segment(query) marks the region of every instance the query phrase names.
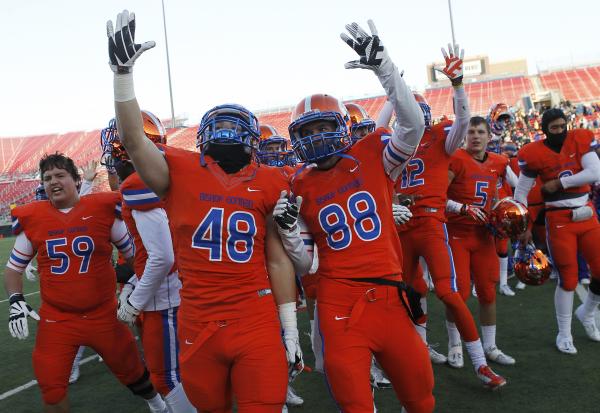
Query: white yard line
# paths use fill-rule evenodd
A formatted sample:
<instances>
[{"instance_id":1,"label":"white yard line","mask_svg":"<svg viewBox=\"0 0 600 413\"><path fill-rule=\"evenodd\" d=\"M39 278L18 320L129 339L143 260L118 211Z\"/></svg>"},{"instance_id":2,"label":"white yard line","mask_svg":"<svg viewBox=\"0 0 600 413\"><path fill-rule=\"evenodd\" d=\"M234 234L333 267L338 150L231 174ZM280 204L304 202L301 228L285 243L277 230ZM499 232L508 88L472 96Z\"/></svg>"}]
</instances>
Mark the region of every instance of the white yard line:
<instances>
[{"instance_id":1,"label":"white yard line","mask_svg":"<svg viewBox=\"0 0 600 413\"><path fill-rule=\"evenodd\" d=\"M24 295L25 297L37 294L39 294L39 291L37 291L35 292L29 293ZM10 300L8 299L3 299L5 300L0 300L0 303L8 302Z\"/></svg>"},{"instance_id":2,"label":"white yard line","mask_svg":"<svg viewBox=\"0 0 600 413\"><path fill-rule=\"evenodd\" d=\"M0 400L3 400L18 393L36 385L38 380L31 380L31 381L6 392L0 395ZM80 366L93 360L97 360L99 355L95 354L85 358L81 360L79 364Z\"/></svg>"}]
</instances>

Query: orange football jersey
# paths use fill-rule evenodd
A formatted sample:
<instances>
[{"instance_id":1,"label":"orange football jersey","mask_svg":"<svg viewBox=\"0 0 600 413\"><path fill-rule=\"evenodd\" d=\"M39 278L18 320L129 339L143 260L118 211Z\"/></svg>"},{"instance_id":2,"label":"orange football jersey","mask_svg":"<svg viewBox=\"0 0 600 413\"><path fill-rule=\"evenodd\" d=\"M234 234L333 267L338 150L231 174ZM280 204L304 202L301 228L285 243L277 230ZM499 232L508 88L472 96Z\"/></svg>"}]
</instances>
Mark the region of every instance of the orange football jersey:
<instances>
[{"instance_id":1,"label":"orange football jersey","mask_svg":"<svg viewBox=\"0 0 600 413\"><path fill-rule=\"evenodd\" d=\"M135 247L134 270L138 278L142 276L148 258L148 254L137 229L136 223L132 215L132 210L147 211L156 208L164 208L164 203L158 198L156 194L149 189L141 179L138 173L135 172L123 181L119 189L123 200L122 205L122 216L133 239ZM170 274L176 269L176 265L170 270Z\"/></svg>"},{"instance_id":2,"label":"orange football jersey","mask_svg":"<svg viewBox=\"0 0 600 413\"><path fill-rule=\"evenodd\" d=\"M170 186L165 201L165 206L172 230L176 260L183 287L180 292L182 301L180 317L190 322L235 319L251 312L274 310L274 301L270 292L270 285L266 269L265 244L267 216L271 214L281 191L290 189L282 169L253 163L234 174L226 174L210 157L206 157L206 166L201 165L199 153L166 146L165 155L169 166Z\"/></svg>"},{"instance_id":3,"label":"orange football jersey","mask_svg":"<svg viewBox=\"0 0 600 413\"><path fill-rule=\"evenodd\" d=\"M443 222L446 220L445 215L446 197L448 185L447 173L450 157L447 153L445 147L446 137L452 125L452 121L447 120L425 130L424 134L415 154L402 172L402 177L396 182L396 193L413 196L414 204L410 207L413 217L426 216L433 216Z\"/></svg>"},{"instance_id":4,"label":"orange football jersey","mask_svg":"<svg viewBox=\"0 0 600 413\"><path fill-rule=\"evenodd\" d=\"M583 129L575 129L569 131L561 149L560 153L556 153L545 145L543 141L537 141L526 145L518 152L519 164L523 173L528 176L539 176L541 180L542 184L548 181L566 176L574 175L582 170L581 159L584 155L592 150L595 143L593 132ZM549 196L544 196L544 201L555 201L577 197L590 191L590 185L585 185L561 190Z\"/></svg>"},{"instance_id":5,"label":"orange football jersey","mask_svg":"<svg viewBox=\"0 0 600 413\"><path fill-rule=\"evenodd\" d=\"M464 149L460 149L455 152L450 161L449 170L454 174L454 178L448 188L448 198L457 202L478 207L490 214L493 202L497 197L497 184L500 178L504 180L507 166L509 161L507 157L493 153L487 152L484 161L479 161L475 159ZM476 221L469 217L456 214L448 214L448 223L457 224L480 225Z\"/></svg>"},{"instance_id":6,"label":"orange football jersey","mask_svg":"<svg viewBox=\"0 0 600 413\"><path fill-rule=\"evenodd\" d=\"M382 157L383 150L390 135L385 129L380 128L358 141L332 169L324 170L309 168L300 173L293 182L292 187L295 194L303 197L301 213L318 248L319 260L319 276L334 278L380 277L401 273L401 261L398 253L401 249L392 214L392 199L394 191L394 183L385 172Z\"/></svg>"},{"instance_id":7,"label":"orange football jersey","mask_svg":"<svg viewBox=\"0 0 600 413\"><path fill-rule=\"evenodd\" d=\"M115 220L120 214L120 197L117 191L84 195L69 212L64 213L54 208L49 201L36 202L17 207L11 211L13 218L15 235L23 231L37 253L42 303L40 314L54 320L67 318L72 313L93 315L95 310L106 309L106 305L116 306L115 290L116 286L116 275L111 261L113 250L111 239L111 229Z\"/></svg>"}]
</instances>

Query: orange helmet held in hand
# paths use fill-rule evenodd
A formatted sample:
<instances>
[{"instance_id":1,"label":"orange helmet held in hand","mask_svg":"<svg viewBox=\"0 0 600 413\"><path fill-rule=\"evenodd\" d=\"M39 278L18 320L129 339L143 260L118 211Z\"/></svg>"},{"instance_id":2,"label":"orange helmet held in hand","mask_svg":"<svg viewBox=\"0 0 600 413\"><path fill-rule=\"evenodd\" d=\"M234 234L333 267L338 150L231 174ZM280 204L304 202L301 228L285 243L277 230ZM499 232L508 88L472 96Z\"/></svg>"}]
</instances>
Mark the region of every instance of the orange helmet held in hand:
<instances>
[{"instance_id":1,"label":"orange helmet held in hand","mask_svg":"<svg viewBox=\"0 0 600 413\"><path fill-rule=\"evenodd\" d=\"M493 207L490 218L490 223L497 235L502 238L510 238L514 239L527 230L529 215L528 209L522 204L509 197L507 197L497 202Z\"/></svg>"},{"instance_id":2,"label":"orange helmet held in hand","mask_svg":"<svg viewBox=\"0 0 600 413\"><path fill-rule=\"evenodd\" d=\"M376 127L376 123L369 116L365 109L361 106L355 103L346 103L345 106L348 111L350 117L351 123L351 136L353 143L359 140L367 134L374 132ZM366 133L361 136L356 132L362 128L366 129Z\"/></svg>"},{"instance_id":3,"label":"orange helmet held in hand","mask_svg":"<svg viewBox=\"0 0 600 413\"><path fill-rule=\"evenodd\" d=\"M552 270L552 266L544 253L531 244L529 244L524 249L518 246L516 250L514 269L515 274L520 281L528 285L535 286L543 284L550 276Z\"/></svg>"}]
</instances>

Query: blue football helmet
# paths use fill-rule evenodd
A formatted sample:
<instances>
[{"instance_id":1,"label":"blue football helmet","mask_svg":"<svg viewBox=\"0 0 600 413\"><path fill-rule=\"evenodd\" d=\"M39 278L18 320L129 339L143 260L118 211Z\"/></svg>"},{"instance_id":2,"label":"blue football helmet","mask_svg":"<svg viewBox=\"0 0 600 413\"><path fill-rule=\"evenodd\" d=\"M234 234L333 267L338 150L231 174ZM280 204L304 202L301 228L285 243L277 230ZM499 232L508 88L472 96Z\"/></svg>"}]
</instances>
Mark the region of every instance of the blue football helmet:
<instances>
[{"instance_id":1,"label":"blue football helmet","mask_svg":"<svg viewBox=\"0 0 600 413\"><path fill-rule=\"evenodd\" d=\"M116 119L112 118L109 122L108 126L101 130L101 147L102 153L100 163L105 166L109 173L116 173L115 166L115 159L113 156L113 144L119 141L118 133L117 130Z\"/></svg>"},{"instance_id":2,"label":"blue football helmet","mask_svg":"<svg viewBox=\"0 0 600 413\"><path fill-rule=\"evenodd\" d=\"M235 145L240 144L251 148L254 150L258 149L258 144L260 133L259 122L255 115L247 109L240 105L234 104L226 104L217 106L205 113L201 121L197 134L196 147L200 148L202 155L207 150L207 144L213 143L227 145Z\"/></svg>"},{"instance_id":3,"label":"blue football helmet","mask_svg":"<svg viewBox=\"0 0 600 413\"><path fill-rule=\"evenodd\" d=\"M278 167L287 166L294 166L297 164L297 160L293 151L288 146L289 139L278 134L275 128L269 125L264 125L260 125L260 132L259 143L257 155L259 162L266 165Z\"/></svg>"},{"instance_id":4,"label":"blue football helmet","mask_svg":"<svg viewBox=\"0 0 600 413\"><path fill-rule=\"evenodd\" d=\"M48 197L45 191L44 187L42 183L41 182L35 190L35 200L48 200Z\"/></svg>"},{"instance_id":5,"label":"blue football helmet","mask_svg":"<svg viewBox=\"0 0 600 413\"><path fill-rule=\"evenodd\" d=\"M424 116L425 126L426 128L430 128L432 125L432 117L431 108L423 95L414 92L413 95L415 99L419 105L422 111Z\"/></svg>"},{"instance_id":6,"label":"blue football helmet","mask_svg":"<svg viewBox=\"0 0 600 413\"><path fill-rule=\"evenodd\" d=\"M346 108L339 100L332 96L324 94L314 94L303 99L292 112L291 123L288 128L293 148L299 161L311 163L326 159L333 155L347 151L352 145L352 141L349 135L351 124L350 117ZM315 121L329 121L335 125L335 131L329 132L322 132L303 137L301 132L303 127Z\"/></svg>"}]
</instances>

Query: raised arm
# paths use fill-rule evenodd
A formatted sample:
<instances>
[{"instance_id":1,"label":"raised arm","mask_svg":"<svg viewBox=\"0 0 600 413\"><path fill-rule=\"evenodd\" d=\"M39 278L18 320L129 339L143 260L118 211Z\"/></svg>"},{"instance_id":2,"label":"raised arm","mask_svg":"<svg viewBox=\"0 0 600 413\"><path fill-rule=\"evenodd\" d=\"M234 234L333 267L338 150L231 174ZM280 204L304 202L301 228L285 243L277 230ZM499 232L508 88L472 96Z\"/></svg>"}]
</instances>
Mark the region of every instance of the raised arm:
<instances>
[{"instance_id":1,"label":"raised arm","mask_svg":"<svg viewBox=\"0 0 600 413\"><path fill-rule=\"evenodd\" d=\"M368 24L372 35L367 34L356 22L345 26L352 38L343 32L340 38L359 54L360 59L346 63L345 67L349 69L360 68L372 70L377 76L385 91L394 109L397 120L397 125L383 152L383 161L386 172L392 180L396 180L400 175L404 165L414 153L422 137L425 126L423 114L411 91L404 81L402 75L392 61L378 36L377 30L372 20L368 20Z\"/></svg>"},{"instance_id":2,"label":"raised arm","mask_svg":"<svg viewBox=\"0 0 600 413\"><path fill-rule=\"evenodd\" d=\"M146 42L142 44L135 44L135 15L125 10L118 14L114 29L112 21L107 22L108 49L110 60L109 64L114 73L114 95L117 124L120 139L123 144L137 171L146 184L159 196L163 197L169 189L169 175L167 162L162 154L150 140L145 136L140 109L134 92L133 73L133 66L137 58L145 51L155 46L155 42Z\"/></svg>"},{"instance_id":3,"label":"raised arm","mask_svg":"<svg viewBox=\"0 0 600 413\"><path fill-rule=\"evenodd\" d=\"M463 66L464 50L459 48L457 44L454 45L448 44L448 52L443 48L441 49L445 62L445 66L442 70L436 69L447 77L450 81L454 90L454 99L453 104L454 106L455 120L446 138L445 147L446 152L450 155L463 144L467 132L469 120L471 116L468 99L463 86Z\"/></svg>"}]
</instances>

